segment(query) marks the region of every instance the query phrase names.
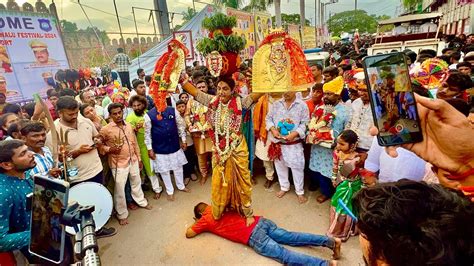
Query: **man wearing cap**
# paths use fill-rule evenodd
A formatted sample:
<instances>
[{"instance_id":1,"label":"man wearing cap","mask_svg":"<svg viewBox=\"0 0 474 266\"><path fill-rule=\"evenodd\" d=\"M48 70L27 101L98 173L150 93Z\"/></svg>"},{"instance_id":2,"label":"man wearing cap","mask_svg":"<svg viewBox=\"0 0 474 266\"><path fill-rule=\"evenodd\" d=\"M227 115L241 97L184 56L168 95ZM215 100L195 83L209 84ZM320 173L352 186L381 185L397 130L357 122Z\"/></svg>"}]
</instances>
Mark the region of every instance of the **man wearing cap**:
<instances>
[{"instance_id":1,"label":"man wearing cap","mask_svg":"<svg viewBox=\"0 0 474 266\"><path fill-rule=\"evenodd\" d=\"M330 178L332 173L333 161L333 151L331 145L337 137L344 129L350 118L350 111L347 107L341 100L341 95L344 85L344 80L340 76L323 85L323 100L324 104L317 107L308 126L311 134L311 126L313 122L317 125L328 117L332 117L332 122L326 121L326 126L330 128L330 132L324 132L316 133L316 138L324 138L317 141L318 144L312 144L309 167L312 172L312 179L319 181L321 192L322 193L316 200L321 203L331 198L334 192L334 188Z\"/></svg>"},{"instance_id":2,"label":"man wearing cap","mask_svg":"<svg viewBox=\"0 0 474 266\"><path fill-rule=\"evenodd\" d=\"M36 59L36 62L32 65L35 66L40 66L56 64L57 63L54 59L50 59L49 56L48 46L43 42L39 40L33 40L29 42L29 46L30 46L33 52Z\"/></svg>"},{"instance_id":3,"label":"man wearing cap","mask_svg":"<svg viewBox=\"0 0 474 266\"><path fill-rule=\"evenodd\" d=\"M4 93L2 94L6 95L7 89L7 84L6 80L4 76L0 75L0 93Z\"/></svg>"},{"instance_id":4,"label":"man wearing cap","mask_svg":"<svg viewBox=\"0 0 474 266\"><path fill-rule=\"evenodd\" d=\"M351 105L352 113L349 121L346 126L346 129L350 129L354 131L358 135L359 139L358 143L357 148L359 152L366 152L370 149L372 142L373 136L370 135L369 130L373 125L373 121L367 88L365 81L365 76L363 71L358 73L353 76L356 80L356 87L358 94L360 97L354 101Z\"/></svg>"}]
</instances>

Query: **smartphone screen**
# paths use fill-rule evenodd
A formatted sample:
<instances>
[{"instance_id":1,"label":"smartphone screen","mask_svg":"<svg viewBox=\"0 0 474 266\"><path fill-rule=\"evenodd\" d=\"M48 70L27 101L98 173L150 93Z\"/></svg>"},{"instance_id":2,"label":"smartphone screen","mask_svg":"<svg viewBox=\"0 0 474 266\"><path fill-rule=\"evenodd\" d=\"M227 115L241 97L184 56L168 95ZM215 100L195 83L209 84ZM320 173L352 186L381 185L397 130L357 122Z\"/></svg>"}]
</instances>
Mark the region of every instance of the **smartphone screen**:
<instances>
[{"instance_id":1,"label":"smartphone screen","mask_svg":"<svg viewBox=\"0 0 474 266\"><path fill-rule=\"evenodd\" d=\"M55 180L45 177L35 175L34 180L34 187L32 204L31 225L31 237L29 249L31 253L46 260L59 263L63 260L63 256L65 240L65 230L61 223L62 208L67 206L67 201L69 184L60 180Z\"/></svg>"},{"instance_id":2,"label":"smartphone screen","mask_svg":"<svg viewBox=\"0 0 474 266\"><path fill-rule=\"evenodd\" d=\"M382 146L389 146L422 141L422 136L414 94L411 87L411 83L405 57L403 53L391 53L381 55L369 56L364 59L364 68L374 120L379 132L378 137L378 143Z\"/></svg>"}]
</instances>

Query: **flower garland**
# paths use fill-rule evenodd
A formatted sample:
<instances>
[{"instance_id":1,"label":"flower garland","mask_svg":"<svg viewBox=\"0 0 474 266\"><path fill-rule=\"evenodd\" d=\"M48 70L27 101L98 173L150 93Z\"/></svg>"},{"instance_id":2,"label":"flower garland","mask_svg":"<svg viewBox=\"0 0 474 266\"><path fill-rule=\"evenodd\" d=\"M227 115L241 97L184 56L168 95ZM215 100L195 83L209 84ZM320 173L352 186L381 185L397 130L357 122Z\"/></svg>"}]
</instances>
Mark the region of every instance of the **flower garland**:
<instances>
[{"instance_id":1,"label":"flower garland","mask_svg":"<svg viewBox=\"0 0 474 266\"><path fill-rule=\"evenodd\" d=\"M201 132L201 139L205 139L206 138L205 133L211 129L211 126L206 119L206 114L208 110L209 109L205 106L196 101L193 101L191 107L191 111L193 115L191 121L192 126L194 127L196 131Z\"/></svg>"},{"instance_id":2,"label":"flower garland","mask_svg":"<svg viewBox=\"0 0 474 266\"><path fill-rule=\"evenodd\" d=\"M306 143L311 144L319 144L325 146L332 144L333 139L331 125L337 114L334 106L330 105L324 105L317 108L312 115L312 117L308 125L309 132L306 139Z\"/></svg>"},{"instance_id":3,"label":"flower garland","mask_svg":"<svg viewBox=\"0 0 474 266\"><path fill-rule=\"evenodd\" d=\"M208 121L212 126L209 131L209 134L214 143L214 149L217 162L222 165L230 156L232 151L240 144L241 138L241 134L240 130L242 122L242 110L240 98L236 97L232 97L230 101L226 104L222 103L218 97L215 97L209 105L209 109L206 115Z\"/></svg>"}]
</instances>

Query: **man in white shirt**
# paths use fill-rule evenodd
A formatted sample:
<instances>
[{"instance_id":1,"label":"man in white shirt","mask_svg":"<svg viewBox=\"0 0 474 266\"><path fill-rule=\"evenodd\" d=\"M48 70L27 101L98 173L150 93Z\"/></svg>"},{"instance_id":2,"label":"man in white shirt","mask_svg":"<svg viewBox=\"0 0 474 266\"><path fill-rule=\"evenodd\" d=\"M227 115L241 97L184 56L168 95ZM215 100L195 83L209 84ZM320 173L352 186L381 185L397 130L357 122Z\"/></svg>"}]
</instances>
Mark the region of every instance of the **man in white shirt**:
<instances>
[{"instance_id":1,"label":"man in white shirt","mask_svg":"<svg viewBox=\"0 0 474 266\"><path fill-rule=\"evenodd\" d=\"M376 137L374 137L371 147L368 153L368 156L365 162L365 170L374 173L378 172L378 181L369 178L365 178L365 182L369 185L379 182L379 183L394 182L403 179L409 179L415 181L420 181L423 179L425 172L425 168L426 162L412 152L402 148L397 149L398 156L394 158L390 156L385 152L384 147L379 145Z\"/></svg>"}]
</instances>

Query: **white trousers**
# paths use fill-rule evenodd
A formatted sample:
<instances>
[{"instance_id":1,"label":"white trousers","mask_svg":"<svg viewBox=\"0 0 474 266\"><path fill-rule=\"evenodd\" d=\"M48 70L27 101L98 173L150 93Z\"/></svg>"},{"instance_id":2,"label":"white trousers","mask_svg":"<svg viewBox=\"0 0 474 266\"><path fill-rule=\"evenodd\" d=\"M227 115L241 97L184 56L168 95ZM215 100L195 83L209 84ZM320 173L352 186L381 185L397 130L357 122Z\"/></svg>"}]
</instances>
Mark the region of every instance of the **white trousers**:
<instances>
[{"instance_id":1,"label":"white trousers","mask_svg":"<svg viewBox=\"0 0 474 266\"><path fill-rule=\"evenodd\" d=\"M171 179L171 171L168 171L164 172L160 172L160 174L163 180L166 189L166 193L169 195L173 195L174 192L174 188ZM184 190L185 186L183 180L183 169L181 166L180 168L173 170L172 170L174 174L176 186L177 186L178 190Z\"/></svg>"},{"instance_id":2,"label":"white trousers","mask_svg":"<svg viewBox=\"0 0 474 266\"><path fill-rule=\"evenodd\" d=\"M131 162L127 167L123 168L110 168L115 182L114 197L114 203L117 214L118 219L124 219L128 217L128 212L125 195L125 187L128 177L130 176L131 193L132 197L137 204L141 207L146 207L148 203L145 197L141 187L141 181L140 174L139 165L138 161L134 162Z\"/></svg>"},{"instance_id":3,"label":"white trousers","mask_svg":"<svg viewBox=\"0 0 474 266\"><path fill-rule=\"evenodd\" d=\"M274 162L272 161L263 161L263 163L265 170L265 175L268 181L273 181L274 177L275 168L274 167Z\"/></svg>"},{"instance_id":4,"label":"white trousers","mask_svg":"<svg viewBox=\"0 0 474 266\"><path fill-rule=\"evenodd\" d=\"M151 181L152 188L155 193L160 193L162 192L162 188L159 181L158 176L157 178L156 174L154 175L149 177L150 183Z\"/></svg>"},{"instance_id":5,"label":"white trousers","mask_svg":"<svg viewBox=\"0 0 474 266\"><path fill-rule=\"evenodd\" d=\"M288 174L289 176L289 167L287 167L285 162L282 160L275 160L274 162L276 171L278 176L279 184L280 182L280 187L282 191L289 191L290 189L290 184ZM304 168L290 168L292 172L294 184L295 186L295 191L297 195L304 195Z\"/></svg>"}]
</instances>

